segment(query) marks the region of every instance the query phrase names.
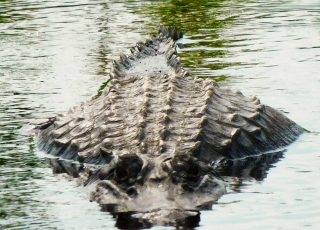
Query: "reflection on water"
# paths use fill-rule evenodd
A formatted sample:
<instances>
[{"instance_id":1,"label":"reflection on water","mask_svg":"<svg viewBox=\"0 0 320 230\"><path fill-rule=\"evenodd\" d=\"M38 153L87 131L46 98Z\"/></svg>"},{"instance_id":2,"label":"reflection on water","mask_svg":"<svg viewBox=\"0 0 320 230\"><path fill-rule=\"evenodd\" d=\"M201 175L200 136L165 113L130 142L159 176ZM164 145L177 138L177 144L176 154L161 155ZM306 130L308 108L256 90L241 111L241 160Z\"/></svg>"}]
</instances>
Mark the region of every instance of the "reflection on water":
<instances>
[{"instance_id":1,"label":"reflection on water","mask_svg":"<svg viewBox=\"0 0 320 230\"><path fill-rule=\"evenodd\" d=\"M184 210L177 210L171 209L166 210L160 214L157 209L150 212L147 214L148 218L144 217L144 212L124 212L121 204L108 203L108 204L101 204L101 210L110 213L116 221L115 226L121 229L127 229L148 228L152 227L154 223L159 223L157 219L153 216L159 217L161 215L160 221L168 225L173 225L180 228L193 228L199 226L200 218L200 211L184 212ZM213 166L217 172L217 176L224 180L230 184L230 189L235 192L240 192L247 180L252 180L261 181L265 179L270 168L283 157L284 151L274 151L260 156L250 157L234 160L224 160ZM74 179L83 177L88 169L84 164L51 156L47 160L52 169L54 174L62 174ZM97 185L89 182L93 179L89 179L84 182L80 179L79 184L84 184L90 190ZM214 201L201 204L201 210L211 210ZM168 221L166 218L168 214L170 216ZM153 195L153 197L158 197L157 195Z\"/></svg>"},{"instance_id":2,"label":"reflection on water","mask_svg":"<svg viewBox=\"0 0 320 230\"><path fill-rule=\"evenodd\" d=\"M138 11L147 15L151 18L151 23L158 21L167 25L175 26L186 33L186 36L183 40L183 51L180 55L184 66L188 67L192 70L194 74L200 77L211 77L218 81L225 80L227 76L224 74L213 74L212 70L224 69L226 67L234 65L234 63L227 63L217 62L205 65L202 64L204 57L209 57L218 59L222 59L229 53L227 48L229 41L220 36L221 30L229 27L233 24L237 14L239 13L239 9L228 1L222 0L218 1L194 0L189 1L175 0L170 1L158 1L152 4L152 8L148 5Z\"/></svg>"},{"instance_id":3,"label":"reflection on water","mask_svg":"<svg viewBox=\"0 0 320 230\"><path fill-rule=\"evenodd\" d=\"M320 0L252 1L235 1L231 0L207 1L166 0L160 1L121 1L87 0L73 1L0 0L0 229L89 229L113 228L115 222L109 214L102 212L96 204L89 202L86 190L59 176L53 176L44 159L36 152L33 138L22 134L21 129L34 120L67 110L68 108L97 94L100 86L106 81L111 59L157 30L158 24L175 25L186 33L182 41L180 52L183 64L196 75L203 77L212 77L229 87L241 89L245 94L258 95L262 101L286 112L288 116L312 132L301 137L299 141L290 146L280 162L265 175L256 170L239 181L231 176L229 192L209 211L202 212L199 229L225 228L250 229L263 228L267 229L282 228L288 229L319 228L320 200L319 166L320 162L319 141L320 122L318 118L320 111L319 97L320 83L319 67L320 57Z\"/></svg>"}]
</instances>

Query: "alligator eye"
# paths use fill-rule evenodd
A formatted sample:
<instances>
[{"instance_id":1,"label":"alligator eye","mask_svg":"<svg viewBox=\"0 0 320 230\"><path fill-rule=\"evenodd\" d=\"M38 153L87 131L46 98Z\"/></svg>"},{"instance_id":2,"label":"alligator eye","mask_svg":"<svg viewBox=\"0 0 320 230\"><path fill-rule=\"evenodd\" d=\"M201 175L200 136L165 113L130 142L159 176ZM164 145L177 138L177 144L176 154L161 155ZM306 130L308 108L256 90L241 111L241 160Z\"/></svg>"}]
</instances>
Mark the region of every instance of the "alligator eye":
<instances>
[{"instance_id":1,"label":"alligator eye","mask_svg":"<svg viewBox=\"0 0 320 230\"><path fill-rule=\"evenodd\" d=\"M188 169L187 171L188 175L193 176L198 176L199 174L199 168L196 164L192 164Z\"/></svg>"},{"instance_id":2,"label":"alligator eye","mask_svg":"<svg viewBox=\"0 0 320 230\"><path fill-rule=\"evenodd\" d=\"M129 175L128 174L128 170L127 172L126 168L121 167L117 167L115 171L118 179L121 181L123 181L127 179Z\"/></svg>"},{"instance_id":3,"label":"alligator eye","mask_svg":"<svg viewBox=\"0 0 320 230\"><path fill-rule=\"evenodd\" d=\"M130 196L137 196L138 194L137 190L133 187L129 187L126 191L126 193Z\"/></svg>"},{"instance_id":4,"label":"alligator eye","mask_svg":"<svg viewBox=\"0 0 320 230\"><path fill-rule=\"evenodd\" d=\"M129 182L129 179L132 178L136 178L137 176L141 170L142 166L142 161L138 156L134 155L124 155L126 156L122 156L118 163L115 171L117 180L119 180L119 182L123 182L125 181Z\"/></svg>"}]
</instances>

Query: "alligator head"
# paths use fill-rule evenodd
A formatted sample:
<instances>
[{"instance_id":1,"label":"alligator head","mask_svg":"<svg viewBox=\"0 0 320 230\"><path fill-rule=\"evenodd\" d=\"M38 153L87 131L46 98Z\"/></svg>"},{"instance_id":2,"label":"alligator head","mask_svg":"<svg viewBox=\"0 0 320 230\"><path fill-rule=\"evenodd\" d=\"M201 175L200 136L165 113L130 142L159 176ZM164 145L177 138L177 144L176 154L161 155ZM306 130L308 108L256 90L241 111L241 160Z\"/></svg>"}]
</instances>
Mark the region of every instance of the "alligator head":
<instances>
[{"instance_id":1,"label":"alligator head","mask_svg":"<svg viewBox=\"0 0 320 230\"><path fill-rule=\"evenodd\" d=\"M151 224L173 224L182 220L186 221L199 219L199 210L210 207L226 190L225 183L217 172L219 168L231 167L230 162L249 157L249 161L256 162L252 159L287 145L296 139L303 129L276 110L260 103L259 99L246 97L241 93L221 88L213 81L208 79L204 80L191 76L181 65L176 50L176 41L182 34L171 28L161 28L158 36L143 43L139 43L131 50L131 55L121 55L119 61L114 61L109 87L98 97L73 108L65 114L60 114L37 126L39 148L59 159L51 162L57 172L65 171L78 178L81 183L91 189L91 198L113 213L124 214L130 213L138 219L145 220ZM71 161L81 165L76 167L63 163Z\"/></svg>"}]
</instances>

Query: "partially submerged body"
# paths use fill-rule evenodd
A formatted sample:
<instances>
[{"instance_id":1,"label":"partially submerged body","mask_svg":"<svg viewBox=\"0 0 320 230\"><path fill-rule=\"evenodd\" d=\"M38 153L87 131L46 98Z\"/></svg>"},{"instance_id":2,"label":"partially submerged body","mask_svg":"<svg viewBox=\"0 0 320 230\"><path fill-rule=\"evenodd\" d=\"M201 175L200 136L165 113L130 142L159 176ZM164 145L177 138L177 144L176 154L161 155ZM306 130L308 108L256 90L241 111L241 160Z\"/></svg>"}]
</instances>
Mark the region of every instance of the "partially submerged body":
<instances>
[{"instance_id":1,"label":"partially submerged body","mask_svg":"<svg viewBox=\"0 0 320 230\"><path fill-rule=\"evenodd\" d=\"M105 206L112 207L113 212L123 213L128 212L138 212L138 217L156 224L173 224L175 219L184 218L188 216L197 216L197 211L211 204L225 193L225 183L219 176L214 168L227 167L226 161L250 157L259 158L258 156L272 150L276 150L292 142L303 132L302 128L271 107L261 104L259 99L245 97L241 93L221 88L213 81L208 79L204 80L191 76L181 65L177 56L175 39L181 36L173 29L163 27L158 37L139 44L131 50L132 54L128 56L122 55L119 61L114 63L109 86L99 97L75 107L65 114L57 116L38 126L38 141L40 149L61 159L50 163L61 171L66 171L79 178L82 183L94 187L90 198ZM73 168L60 163L65 160L82 163L82 166L73 172Z\"/></svg>"}]
</instances>

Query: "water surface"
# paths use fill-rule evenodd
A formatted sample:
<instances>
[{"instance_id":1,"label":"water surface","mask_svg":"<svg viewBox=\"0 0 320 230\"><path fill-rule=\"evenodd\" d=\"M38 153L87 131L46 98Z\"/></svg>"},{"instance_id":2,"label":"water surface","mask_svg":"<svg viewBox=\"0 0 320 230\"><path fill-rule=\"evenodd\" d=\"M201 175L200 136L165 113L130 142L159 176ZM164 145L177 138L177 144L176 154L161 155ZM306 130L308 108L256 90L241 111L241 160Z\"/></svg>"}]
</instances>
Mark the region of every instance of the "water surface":
<instances>
[{"instance_id":1,"label":"water surface","mask_svg":"<svg viewBox=\"0 0 320 230\"><path fill-rule=\"evenodd\" d=\"M159 24L174 25L185 32L179 52L184 66L197 76L214 78L224 86L239 89L247 95L257 95L263 102L281 110L302 126L311 131L289 146L283 158L270 169L266 178L259 180L251 178L242 181L241 186L230 185L228 191L211 210L202 212L199 229L230 229L235 227L239 229L320 229L320 167L320 123L319 119L320 109L320 0L244 1L191 1L182 0L160 1L136 1L72 0L66 1L0 0L0 229L115 229L116 221L109 213L101 212L97 204L88 202L87 190L60 176L53 175L44 158L36 149L33 137L24 134L28 124L36 119L54 115L96 95L108 79L110 61L136 43L157 30Z\"/></svg>"}]
</instances>

